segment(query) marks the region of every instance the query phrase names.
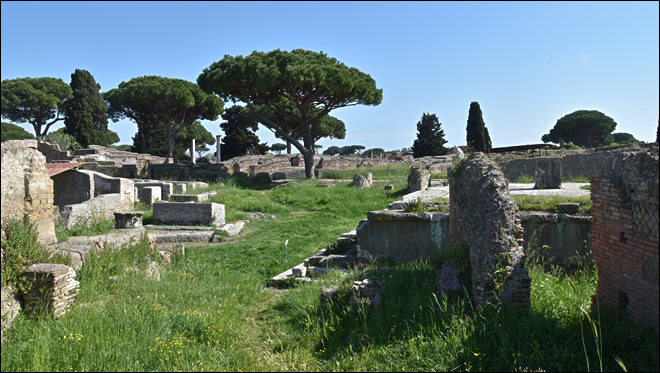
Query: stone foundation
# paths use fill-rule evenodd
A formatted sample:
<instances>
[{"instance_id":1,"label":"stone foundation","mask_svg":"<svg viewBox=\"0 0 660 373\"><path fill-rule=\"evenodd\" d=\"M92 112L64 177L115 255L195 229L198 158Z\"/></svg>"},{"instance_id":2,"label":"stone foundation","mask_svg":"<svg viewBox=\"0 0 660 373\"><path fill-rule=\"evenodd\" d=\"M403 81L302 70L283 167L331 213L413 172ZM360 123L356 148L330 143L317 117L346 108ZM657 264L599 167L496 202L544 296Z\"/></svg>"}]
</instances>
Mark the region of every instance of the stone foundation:
<instances>
[{"instance_id":1,"label":"stone foundation","mask_svg":"<svg viewBox=\"0 0 660 373\"><path fill-rule=\"evenodd\" d=\"M72 268L59 264L34 264L27 269L21 278L21 281L25 287L23 294L24 302L24 312L29 315L34 314L51 314L56 317L60 317L65 314L67 310L74 301L78 291L79 282L75 280L76 273Z\"/></svg>"},{"instance_id":2,"label":"stone foundation","mask_svg":"<svg viewBox=\"0 0 660 373\"><path fill-rule=\"evenodd\" d=\"M154 224L199 225L212 224L219 226L225 224L225 207L223 204L207 202L203 203L173 202L158 201L153 204L153 218Z\"/></svg>"}]
</instances>

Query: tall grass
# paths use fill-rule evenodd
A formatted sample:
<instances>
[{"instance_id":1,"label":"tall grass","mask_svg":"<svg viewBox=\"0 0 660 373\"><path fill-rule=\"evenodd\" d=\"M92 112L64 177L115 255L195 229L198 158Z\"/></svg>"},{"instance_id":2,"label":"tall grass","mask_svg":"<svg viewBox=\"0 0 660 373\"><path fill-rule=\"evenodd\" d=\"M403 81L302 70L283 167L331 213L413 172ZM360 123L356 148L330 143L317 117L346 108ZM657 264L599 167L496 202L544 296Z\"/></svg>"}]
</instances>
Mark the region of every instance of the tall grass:
<instances>
[{"instance_id":1,"label":"tall grass","mask_svg":"<svg viewBox=\"0 0 660 373\"><path fill-rule=\"evenodd\" d=\"M355 228L368 210L383 208L401 196L386 193L382 188L359 189L340 182L335 188L316 188L313 180L282 187L249 185L240 180L212 187L219 192L213 199L226 204L226 212L235 218L246 212L260 211L278 216L276 220L256 220L247 225L248 233L242 240L211 247L187 247L185 259L162 267L160 282L144 276L147 259L159 260L145 243L88 259L79 272L80 295L68 313L59 320L20 317L6 333L7 339L1 350L2 371L247 371L322 371L537 370L587 370L586 350L590 368L600 366L593 339L581 338L580 325L588 321L580 307L591 313L590 298L595 291L597 275L593 265L571 273L547 272L540 266L531 265L532 288L530 313L498 306L486 307L475 313L467 296L435 297L435 262L425 261L394 265L386 269L373 265L345 274L335 270L315 282L298 284L286 291L264 287L273 276L297 264L335 240L339 234ZM655 333L633 324L616 312L601 309L602 362L604 371L622 369L613 356L619 357L629 370L658 370L658 341ZM384 284L384 308L351 310L346 299L351 282L370 277L378 277ZM340 297L328 307L320 306L319 291L329 286L338 286ZM284 241L289 239L287 263L284 248ZM404 190L403 181L395 187Z\"/></svg>"}]
</instances>

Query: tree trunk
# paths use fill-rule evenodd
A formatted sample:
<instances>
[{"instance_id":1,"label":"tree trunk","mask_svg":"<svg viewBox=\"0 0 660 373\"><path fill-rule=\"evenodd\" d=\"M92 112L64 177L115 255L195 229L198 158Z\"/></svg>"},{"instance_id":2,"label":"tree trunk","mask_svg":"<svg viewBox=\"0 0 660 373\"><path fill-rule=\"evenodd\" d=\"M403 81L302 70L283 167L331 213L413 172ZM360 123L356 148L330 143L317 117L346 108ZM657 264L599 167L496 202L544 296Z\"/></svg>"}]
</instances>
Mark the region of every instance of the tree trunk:
<instances>
[{"instance_id":1,"label":"tree trunk","mask_svg":"<svg viewBox=\"0 0 660 373\"><path fill-rule=\"evenodd\" d=\"M309 150L310 149L306 149L303 153L303 157L305 166L305 174L307 179L313 179L315 178L314 171L314 152Z\"/></svg>"},{"instance_id":2,"label":"tree trunk","mask_svg":"<svg viewBox=\"0 0 660 373\"><path fill-rule=\"evenodd\" d=\"M173 146L173 140L171 124L168 124L167 130L168 146L167 155L167 159L172 158Z\"/></svg>"},{"instance_id":3,"label":"tree trunk","mask_svg":"<svg viewBox=\"0 0 660 373\"><path fill-rule=\"evenodd\" d=\"M287 150L287 154L291 154L291 143L290 141L286 141Z\"/></svg>"}]
</instances>

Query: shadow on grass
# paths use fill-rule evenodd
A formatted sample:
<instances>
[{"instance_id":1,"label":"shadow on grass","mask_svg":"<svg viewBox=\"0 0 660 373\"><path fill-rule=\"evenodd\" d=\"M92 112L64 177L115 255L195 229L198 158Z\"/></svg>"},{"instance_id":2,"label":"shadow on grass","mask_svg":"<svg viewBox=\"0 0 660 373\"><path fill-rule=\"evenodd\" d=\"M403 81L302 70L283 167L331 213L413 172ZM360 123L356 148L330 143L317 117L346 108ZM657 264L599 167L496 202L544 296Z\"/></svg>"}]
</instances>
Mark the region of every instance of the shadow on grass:
<instances>
[{"instance_id":1,"label":"shadow on grass","mask_svg":"<svg viewBox=\"0 0 660 373\"><path fill-rule=\"evenodd\" d=\"M344 284L339 299L327 306L309 310L300 310L285 301L275 308L285 316L290 328L316 333L314 350L317 357L322 360L342 359L349 350L353 354L386 354L394 353L406 355L406 350L412 355L421 351L431 356L444 355L442 360L448 367L468 370L527 371L583 371L601 368L598 349L590 324L584 316L570 320L560 320L541 312L526 312L514 307L489 305L474 313L466 297L454 296L436 303L433 296L435 289L435 270L428 268L407 268L403 267L379 272L374 276L384 281L384 305L382 309L361 308L354 312L348 303L350 285ZM620 357L628 370L658 371L658 339L654 331L635 325L616 312L601 307L602 370L621 370L614 356ZM421 337L425 344L408 347L409 343ZM399 368L409 368L408 364L415 366L413 361L404 361ZM311 328L305 324L314 319L315 325ZM433 369L433 365L421 365L422 369ZM592 319L599 319L592 312Z\"/></svg>"}]
</instances>

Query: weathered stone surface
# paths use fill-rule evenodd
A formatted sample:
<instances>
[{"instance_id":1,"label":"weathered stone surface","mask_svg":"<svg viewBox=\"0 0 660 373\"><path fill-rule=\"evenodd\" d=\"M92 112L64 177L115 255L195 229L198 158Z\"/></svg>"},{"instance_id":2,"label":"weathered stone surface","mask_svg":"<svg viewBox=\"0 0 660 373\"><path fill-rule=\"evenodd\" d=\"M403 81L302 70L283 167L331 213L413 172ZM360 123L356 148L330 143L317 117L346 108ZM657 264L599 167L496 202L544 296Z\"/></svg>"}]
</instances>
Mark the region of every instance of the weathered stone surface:
<instances>
[{"instance_id":1,"label":"weathered stone surface","mask_svg":"<svg viewBox=\"0 0 660 373\"><path fill-rule=\"evenodd\" d=\"M70 237L65 241L58 244L56 252L70 257L72 261L72 265L74 269L79 270L84 262L92 252L100 253L111 248L121 248L136 245L144 239L145 235L145 231L144 227L134 229L116 230L107 234L92 236L78 236Z\"/></svg>"},{"instance_id":2,"label":"weathered stone surface","mask_svg":"<svg viewBox=\"0 0 660 373\"><path fill-rule=\"evenodd\" d=\"M357 308L361 305L370 306L376 308L382 308L383 304L383 285L381 281L375 278L371 278L360 281L355 281L351 287L351 292L350 303L353 308Z\"/></svg>"},{"instance_id":3,"label":"weathered stone surface","mask_svg":"<svg viewBox=\"0 0 660 373\"><path fill-rule=\"evenodd\" d=\"M1 180L2 192L2 208L1 221L3 227L7 218L21 220L25 214L35 226L40 244L44 247L49 247L56 244L53 204L54 198L54 191L53 182L49 176L46 167L46 157L36 149L37 141L8 140L2 142L1 148L2 152Z\"/></svg>"},{"instance_id":4,"label":"weathered stone surface","mask_svg":"<svg viewBox=\"0 0 660 373\"><path fill-rule=\"evenodd\" d=\"M4 343L5 339L4 335L4 331L12 326L14 318L17 316L20 310L20 303L18 299L14 294L13 289L8 286L6 287L2 287L1 292L1 333L0 340Z\"/></svg>"},{"instance_id":5,"label":"weathered stone surface","mask_svg":"<svg viewBox=\"0 0 660 373\"><path fill-rule=\"evenodd\" d=\"M560 213L570 214L574 214L578 212L580 207L579 203L559 203L558 205L558 209Z\"/></svg>"},{"instance_id":6,"label":"weathered stone surface","mask_svg":"<svg viewBox=\"0 0 660 373\"><path fill-rule=\"evenodd\" d=\"M219 229L227 232L229 235L231 237L239 235L243 228L246 222L242 221L237 221L237 222L229 224L227 224L220 228Z\"/></svg>"},{"instance_id":7,"label":"weathered stone surface","mask_svg":"<svg viewBox=\"0 0 660 373\"><path fill-rule=\"evenodd\" d=\"M329 188L334 187L337 185L333 183L320 183L316 185L316 187L321 188Z\"/></svg>"},{"instance_id":8,"label":"weathered stone surface","mask_svg":"<svg viewBox=\"0 0 660 373\"><path fill-rule=\"evenodd\" d=\"M158 201L153 204L153 219L155 224L180 224L178 225L212 224L218 226L225 224L225 207L223 204L208 202L200 203L172 202Z\"/></svg>"},{"instance_id":9,"label":"weathered stone surface","mask_svg":"<svg viewBox=\"0 0 660 373\"><path fill-rule=\"evenodd\" d=\"M478 309L492 299L491 295L497 287L495 281L503 281L506 292L501 294L502 301L517 304L528 310L529 306L529 297L525 297L528 276L524 264L525 255L521 244L523 233L517 214L517 208L508 191L507 181L503 175L483 153L477 153L469 156L449 173L450 195L450 236L453 245L465 245L469 250L470 261L472 272L472 282L473 302ZM498 273L506 269L505 277L498 280Z\"/></svg>"},{"instance_id":10,"label":"weathered stone surface","mask_svg":"<svg viewBox=\"0 0 660 373\"><path fill-rule=\"evenodd\" d=\"M368 172L366 175L360 174L355 175L353 178L352 185L355 186L362 188L369 188L372 186L373 182L373 176L371 172Z\"/></svg>"},{"instance_id":11,"label":"weathered stone surface","mask_svg":"<svg viewBox=\"0 0 660 373\"><path fill-rule=\"evenodd\" d=\"M247 213L246 214L246 218L250 220L266 219L269 220L276 220L276 215L271 214L267 214L260 212L249 212Z\"/></svg>"},{"instance_id":12,"label":"weathered stone surface","mask_svg":"<svg viewBox=\"0 0 660 373\"><path fill-rule=\"evenodd\" d=\"M426 169L418 167L411 167L410 173L408 179L408 193L425 190L429 185L430 178L431 172Z\"/></svg>"},{"instance_id":13,"label":"weathered stone surface","mask_svg":"<svg viewBox=\"0 0 660 373\"><path fill-rule=\"evenodd\" d=\"M142 192L140 195L140 201L146 205L146 206L151 207L154 202L162 199L161 187L153 186L149 186L151 187L146 187L142 188Z\"/></svg>"},{"instance_id":14,"label":"weathered stone surface","mask_svg":"<svg viewBox=\"0 0 660 373\"><path fill-rule=\"evenodd\" d=\"M76 274L74 269L61 264L56 264L40 263L28 267L20 278L23 290L24 308L25 313L29 315L35 314L39 315L44 314L51 314L57 317L64 315L66 311L74 301L78 291L79 282L75 280Z\"/></svg>"},{"instance_id":15,"label":"weathered stone surface","mask_svg":"<svg viewBox=\"0 0 660 373\"><path fill-rule=\"evenodd\" d=\"M452 162L455 163L464 159L465 155L463 151L459 148L457 146L453 146L448 150L448 154L452 156Z\"/></svg>"},{"instance_id":16,"label":"weathered stone surface","mask_svg":"<svg viewBox=\"0 0 660 373\"><path fill-rule=\"evenodd\" d=\"M536 161L535 184L534 189L557 189L561 188L562 176L562 158L537 158Z\"/></svg>"},{"instance_id":17,"label":"weathered stone surface","mask_svg":"<svg viewBox=\"0 0 660 373\"><path fill-rule=\"evenodd\" d=\"M208 194L204 193L195 195L191 194L173 194L170 196L170 200L174 202L204 202L208 200Z\"/></svg>"},{"instance_id":18,"label":"weathered stone surface","mask_svg":"<svg viewBox=\"0 0 660 373\"><path fill-rule=\"evenodd\" d=\"M179 194L185 194L187 190L187 186L186 183L178 182L173 182L173 185L174 193Z\"/></svg>"},{"instance_id":19,"label":"weathered stone surface","mask_svg":"<svg viewBox=\"0 0 660 373\"><path fill-rule=\"evenodd\" d=\"M403 262L432 257L439 255L444 247L449 247L449 217L447 213L433 212L420 214L410 213L394 210L369 211L367 215L368 220L357 228L357 240L363 253L367 253L375 260L391 259L397 262Z\"/></svg>"},{"instance_id":20,"label":"weathered stone surface","mask_svg":"<svg viewBox=\"0 0 660 373\"><path fill-rule=\"evenodd\" d=\"M443 263L436 271L436 284L438 291L438 295L447 294L462 294L463 290L463 285L460 280L459 276L461 272L460 269L448 263Z\"/></svg>"},{"instance_id":21,"label":"weathered stone surface","mask_svg":"<svg viewBox=\"0 0 660 373\"><path fill-rule=\"evenodd\" d=\"M114 212L115 224L115 229L132 229L142 227L142 219L143 211L128 211L126 212Z\"/></svg>"}]
</instances>

